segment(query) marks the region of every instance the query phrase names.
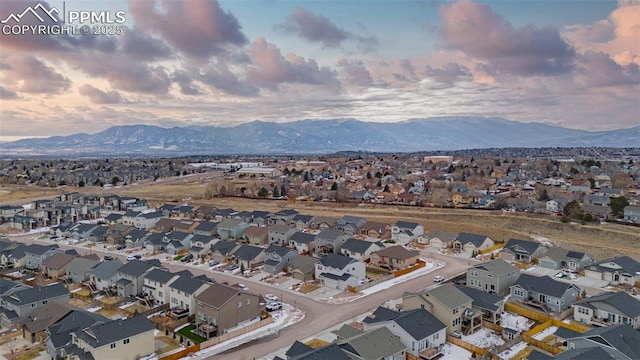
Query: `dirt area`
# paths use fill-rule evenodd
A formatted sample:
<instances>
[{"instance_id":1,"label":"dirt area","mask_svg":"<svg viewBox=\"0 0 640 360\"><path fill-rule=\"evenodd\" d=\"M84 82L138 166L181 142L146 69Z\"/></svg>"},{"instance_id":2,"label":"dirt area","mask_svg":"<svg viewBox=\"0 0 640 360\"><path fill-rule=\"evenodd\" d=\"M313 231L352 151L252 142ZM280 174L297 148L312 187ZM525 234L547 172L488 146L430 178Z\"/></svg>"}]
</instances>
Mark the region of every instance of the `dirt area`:
<instances>
[{"instance_id":1,"label":"dirt area","mask_svg":"<svg viewBox=\"0 0 640 360\"><path fill-rule=\"evenodd\" d=\"M33 185L4 185L0 187L0 203L7 203L16 202L16 204L21 204L23 199L32 199L45 197L58 195L64 190L60 188L45 188Z\"/></svg>"},{"instance_id":2,"label":"dirt area","mask_svg":"<svg viewBox=\"0 0 640 360\"><path fill-rule=\"evenodd\" d=\"M315 284L306 284L302 286L301 286L298 291L302 293L307 294L312 292L320 288L322 286Z\"/></svg>"},{"instance_id":3,"label":"dirt area","mask_svg":"<svg viewBox=\"0 0 640 360\"><path fill-rule=\"evenodd\" d=\"M323 340L319 339L313 339L309 341L304 344L315 349L323 347L329 345L329 343Z\"/></svg>"},{"instance_id":4,"label":"dirt area","mask_svg":"<svg viewBox=\"0 0 640 360\"><path fill-rule=\"evenodd\" d=\"M40 345L33 348L13 354L14 355L5 355L6 358L10 360L28 360L33 359L39 356L42 351L46 350L44 345Z\"/></svg>"}]
</instances>

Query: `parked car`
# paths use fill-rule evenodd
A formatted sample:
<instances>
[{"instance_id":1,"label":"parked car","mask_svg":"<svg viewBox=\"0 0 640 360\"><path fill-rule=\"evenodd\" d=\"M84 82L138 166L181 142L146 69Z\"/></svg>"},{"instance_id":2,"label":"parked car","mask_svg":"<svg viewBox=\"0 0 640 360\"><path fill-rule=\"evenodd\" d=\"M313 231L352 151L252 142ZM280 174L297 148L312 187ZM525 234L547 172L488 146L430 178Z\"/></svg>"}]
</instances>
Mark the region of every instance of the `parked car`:
<instances>
[{"instance_id":1,"label":"parked car","mask_svg":"<svg viewBox=\"0 0 640 360\"><path fill-rule=\"evenodd\" d=\"M219 265L219 261L214 260L209 262L209 266L212 267L218 265Z\"/></svg>"},{"instance_id":2,"label":"parked car","mask_svg":"<svg viewBox=\"0 0 640 360\"><path fill-rule=\"evenodd\" d=\"M55 240L59 238L57 235L54 235L50 236L51 241L52 240Z\"/></svg>"},{"instance_id":3,"label":"parked car","mask_svg":"<svg viewBox=\"0 0 640 360\"><path fill-rule=\"evenodd\" d=\"M282 303L280 302L269 302L265 307L267 311L273 311L278 310L282 308Z\"/></svg>"},{"instance_id":4,"label":"parked car","mask_svg":"<svg viewBox=\"0 0 640 360\"><path fill-rule=\"evenodd\" d=\"M181 262L185 262L193 260L193 256L190 252L189 254L187 254L180 259Z\"/></svg>"},{"instance_id":5,"label":"parked car","mask_svg":"<svg viewBox=\"0 0 640 360\"><path fill-rule=\"evenodd\" d=\"M133 256L137 259L141 259L143 257L141 255L137 254Z\"/></svg>"},{"instance_id":6,"label":"parked car","mask_svg":"<svg viewBox=\"0 0 640 360\"><path fill-rule=\"evenodd\" d=\"M133 255L128 255L126 259L127 261L136 260L137 258Z\"/></svg>"},{"instance_id":7,"label":"parked car","mask_svg":"<svg viewBox=\"0 0 640 360\"><path fill-rule=\"evenodd\" d=\"M229 266L225 271L226 272L232 272L239 269L239 266L237 265L233 264Z\"/></svg>"},{"instance_id":8,"label":"parked car","mask_svg":"<svg viewBox=\"0 0 640 360\"><path fill-rule=\"evenodd\" d=\"M276 302L278 301L278 297L276 295L272 294L267 294L263 297L269 302Z\"/></svg>"},{"instance_id":9,"label":"parked car","mask_svg":"<svg viewBox=\"0 0 640 360\"><path fill-rule=\"evenodd\" d=\"M249 291L249 287L247 285L240 283L238 285L239 289L240 288L244 291Z\"/></svg>"},{"instance_id":10,"label":"parked car","mask_svg":"<svg viewBox=\"0 0 640 360\"><path fill-rule=\"evenodd\" d=\"M107 261L111 261L115 259L114 258L112 255L105 255L103 258L103 260Z\"/></svg>"},{"instance_id":11,"label":"parked car","mask_svg":"<svg viewBox=\"0 0 640 360\"><path fill-rule=\"evenodd\" d=\"M125 245L121 244L117 244L119 245L116 245L116 250L120 250L125 249Z\"/></svg>"},{"instance_id":12,"label":"parked car","mask_svg":"<svg viewBox=\"0 0 640 360\"><path fill-rule=\"evenodd\" d=\"M434 277L434 282L439 283L444 281L446 279L442 276L439 275Z\"/></svg>"}]
</instances>

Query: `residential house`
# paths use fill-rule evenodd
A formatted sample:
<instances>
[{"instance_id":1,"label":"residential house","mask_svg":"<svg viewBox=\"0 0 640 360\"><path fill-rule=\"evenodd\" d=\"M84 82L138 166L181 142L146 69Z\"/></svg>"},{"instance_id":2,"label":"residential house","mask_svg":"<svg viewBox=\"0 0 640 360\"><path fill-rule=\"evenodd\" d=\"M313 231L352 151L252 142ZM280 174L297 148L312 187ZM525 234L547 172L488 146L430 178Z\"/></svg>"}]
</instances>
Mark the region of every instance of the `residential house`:
<instances>
[{"instance_id":1,"label":"residential house","mask_svg":"<svg viewBox=\"0 0 640 360\"><path fill-rule=\"evenodd\" d=\"M391 225L384 223L372 221L367 221L360 227L359 234L368 237L382 239L391 239Z\"/></svg>"},{"instance_id":2,"label":"residential house","mask_svg":"<svg viewBox=\"0 0 640 360\"><path fill-rule=\"evenodd\" d=\"M304 253L308 254L313 252L315 249L315 234L300 232L299 231L289 236L289 245L295 249L300 253Z\"/></svg>"},{"instance_id":3,"label":"residential house","mask_svg":"<svg viewBox=\"0 0 640 360\"><path fill-rule=\"evenodd\" d=\"M319 230L330 229L334 229L338 222L337 218L322 216L314 216L312 220L311 219L310 227L313 229Z\"/></svg>"},{"instance_id":4,"label":"residential house","mask_svg":"<svg viewBox=\"0 0 640 360\"><path fill-rule=\"evenodd\" d=\"M138 215L143 214L139 211L129 210L122 215L122 224L129 226L134 226L135 220L135 219Z\"/></svg>"},{"instance_id":5,"label":"residential house","mask_svg":"<svg viewBox=\"0 0 640 360\"><path fill-rule=\"evenodd\" d=\"M299 254L291 260L291 263L289 267L289 271L292 275L293 279L304 281L310 281L315 279L315 268L316 264L319 260L316 258Z\"/></svg>"},{"instance_id":6,"label":"residential house","mask_svg":"<svg viewBox=\"0 0 640 360\"><path fill-rule=\"evenodd\" d=\"M546 208L547 212L551 213L555 213L562 212L564 208L567 204L569 201L565 199L559 198L555 199L547 200L546 204Z\"/></svg>"},{"instance_id":7,"label":"residential house","mask_svg":"<svg viewBox=\"0 0 640 360\"><path fill-rule=\"evenodd\" d=\"M254 319L259 319L264 310L264 306L261 303L260 296L256 294L244 291L238 288L223 284L214 283L195 297L196 310L195 323L197 333L206 338L223 335L239 324Z\"/></svg>"},{"instance_id":8,"label":"residential house","mask_svg":"<svg viewBox=\"0 0 640 360\"><path fill-rule=\"evenodd\" d=\"M527 263L532 263L536 259L545 254L547 249L544 245L537 241L533 241L517 239L511 238L513 239L508 240L503 248L500 252L500 258L509 261L515 261Z\"/></svg>"},{"instance_id":9,"label":"residential house","mask_svg":"<svg viewBox=\"0 0 640 360\"><path fill-rule=\"evenodd\" d=\"M632 286L639 286L636 284L640 283L640 263L628 256L620 256L608 259L605 259L589 265L584 268L586 277L604 280L608 281L614 285L622 284Z\"/></svg>"},{"instance_id":10,"label":"residential house","mask_svg":"<svg viewBox=\"0 0 640 360\"><path fill-rule=\"evenodd\" d=\"M111 213L104 217L105 222L109 225L119 223L121 224L123 220L122 219L122 215L124 214L115 213Z\"/></svg>"},{"instance_id":11,"label":"residential house","mask_svg":"<svg viewBox=\"0 0 640 360\"><path fill-rule=\"evenodd\" d=\"M341 254L355 259L364 262L368 261L370 257L372 252L378 251L385 247L383 245L381 242L374 242L350 238L341 246Z\"/></svg>"},{"instance_id":12,"label":"residential house","mask_svg":"<svg viewBox=\"0 0 640 360\"><path fill-rule=\"evenodd\" d=\"M331 254L329 253L339 254L342 246L347 240L350 236L339 231L327 228L327 229L322 230L316 235L315 240L315 251L317 255L324 254Z\"/></svg>"},{"instance_id":13,"label":"residential house","mask_svg":"<svg viewBox=\"0 0 640 360\"><path fill-rule=\"evenodd\" d=\"M540 267L552 269L562 269L564 268L576 272L583 269L593 261L591 257L582 252L570 251L560 247L552 247L547 250L545 255L540 257L538 263Z\"/></svg>"},{"instance_id":14,"label":"residential house","mask_svg":"<svg viewBox=\"0 0 640 360\"><path fill-rule=\"evenodd\" d=\"M458 234L456 238L453 243L453 248L459 251L462 251L470 256L474 256L478 254L478 252L489 249L495 245L494 241L488 236L470 233L463 233Z\"/></svg>"},{"instance_id":15,"label":"residential house","mask_svg":"<svg viewBox=\"0 0 640 360\"><path fill-rule=\"evenodd\" d=\"M238 239L242 237L242 232L250 225L245 222L238 219L234 219L226 218L218 223L217 230L218 234L223 240L230 239Z\"/></svg>"},{"instance_id":16,"label":"residential house","mask_svg":"<svg viewBox=\"0 0 640 360\"><path fill-rule=\"evenodd\" d=\"M274 213L270 214L269 222L272 224L289 224L294 217L299 214L298 211L291 209L284 209Z\"/></svg>"},{"instance_id":17,"label":"residential house","mask_svg":"<svg viewBox=\"0 0 640 360\"><path fill-rule=\"evenodd\" d=\"M371 266L387 269L393 271L402 270L417 265L420 255L419 251L409 250L400 245L396 245L376 251L371 254L370 261Z\"/></svg>"},{"instance_id":18,"label":"residential house","mask_svg":"<svg viewBox=\"0 0 640 360\"><path fill-rule=\"evenodd\" d=\"M625 324L629 325L635 329L640 331L640 300L623 291L619 292L607 292L603 293L583 299L575 303L573 307L574 311L573 315L575 320L593 326L610 326L620 324Z\"/></svg>"},{"instance_id":19,"label":"residential house","mask_svg":"<svg viewBox=\"0 0 640 360\"><path fill-rule=\"evenodd\" d=\"M292 235L297 231L293 228L291 228L288 224L280 223L279 224L273 225L269 227L268 236L268 244L273 244L283 246L289 243L289 239L291 235Z\"/></svg>"},{"instance_id":20,"label":"residential house","mask_svg":"<svg viewBox=\"0 0 640 360\"><path fill-rule=\"evenodd\" d=\"M267 244L268 234L269 236L269 230L267 227L257 226L248 226L243 232L242 237L248 244L255 245L263 245Z\"/></svg>"},{"instance_id":21,"label":"residential house","mask_svg":"<svg viewBox=\"0 0 640 360\"><path fill-rule=\"evenodd\" d=\"M577 356L571 359L589 359L606 360L610 359L623 360L635 360L640 359L640 333L628 325L623 324L606 327L595 328L571 338L567 338L567 347L569 350L565 353L577 353Z\"/></svg>"},{"instance_id":22,"label":"residential house","mask_svg":"<svg viewBox=\"0 0 640 360\"><path fill-rule=\"evenodd\" d=\"M398 241L402 243L407 243L411 241L415 240L420 236L424 234L424 228L421 224L411 222L403 221L396 221L396 223L392 226L391 231L391 238Z\"/></svg>"},{"instance_id":23,"label":"residential house","mask_svg":"<svg viewBox=\"0 0 640 360\"><path fill-rule=\"evenodd\" d=\"M449 248L453 247L453 241L457 238L458 234L445 232L446 231L435 230L428 233L424 238L429 246L430 247L436 249L442 249Z\"/></svg>"},{"instance_id":24,"label":"residential house","mask_svg":"<svg viewBox=\"0 0 640 360\"><path fill-rule=\"evenodd\" d=\"M348 353L336 343L334 343L316 348L311 347L296 340L294 343L286 353L286 360L310 360L314 359L339 360L351 360L354 358L348 355ZM279 357L273 359L276 360L284 360Z\"/></svg>"},{"instance_id":25,"label":"residential house","mask_svg":"<svg viewBox=\"0 0 640 360\"><path fill-rule=\"evenodd\" d=\"M42 264L42 271L44 275L50 278L56 279L66 274L66 267L76 256L71 254L63 253L58 253L44 260Z\"/></svg>"},{"instance_id":26,"label":"residential house","mask_svg":"<svg viewBox=\"0 0 640 360\"><path fill-rule=\"evenodd\" d=\"M189 252L196 258L203 258L209 253L211 246L220 240L207 235L195 235L190 239L191 245Z\"/></svg>"},{"instance_id":27,"label":"residential house","mask_svg":"<svg viewBox=\"0 0 640 360\"><path fill-rule=\"evenodd\" d=\"M521 273L518 268L501 259L496 259L475 265L467 270L466 275L466 285L469 287L492 293L496 293L502 295L510 291L510 287L517 281Z\"/></svg>"},{"instance_id":28,"label":"residential house","mask_svg":"<svg viewBox=\"0 0 640 360\"><path fill-rule=\"evenodd\" d=\"M9 328L17 323L25 323L30 315L39 308L52 302L56 302L62 304L68 303L69 297L69 292L61 283L55 283L48 286L41 286L19 290L7 295L0 297L0 322L3 327Z\"/></svg>"},{"instance_id":29,"label":"residential house","mask_svg":"<svg viewBox=\"0 0 640 360\"><path fill-rule=\"evenodd\" d=\"M194 213L194 206L184 205L173 207L171 216L173 217L177 217L183 219L188 219L192 218L192 214Z\"/></svg>"},{"instance_id":30,"label":"residential house","mask_svg":"<svg viewBox=\"0 0 640 360\"><path fill-rule=\"evenodd\" d=\"M242 269L247 270L252 269L257 266L262 265L265 259L265 253L263 248L258 247L250 245L241 244L233 251L232 255L235 262Z\"/></svg>"},{"instance_id":31,"label":"residential house","mask_svg":"<svg viewBox=\"0 0 640 360\"><path fill-rule=\"evenodd\" d=\"M165 236L163 233L151 233L146 236L144 242L144 246L146 250L153 253L163 252L167 244L164 240Z\"/></svg>"},{"instance_id":32,"label":"residential house","mask_svg":"<svg viewBox=\"0 0 640 360\"><path fill-rule=\"evenodd\" d=\"M267 273L273 274L277 274L283 271L287 268L288 269L292 259L296 257L298 254L297 250L287 247L283 247L274 245L270 245L264 252L265 256L264 265L263 271Z\"/></svg>"},{"instance_id":33,"label":"residential house","mask_svg":"<svg viewBox=\"0 0 640 360\"><path fill-rule=\"evenodd\" d=\"M640 206L635 206L629 205L624 208L623 212L623 216L624 220L635 223L640 223Z\"/></svg>"},{"instance_id":34,"label":"residential house","mask_svg":"<svg viewBox=\"0 0 640 360\"><path fill-rule=\"evenodd\" d=\"M361 190L357 191L354 191L350 193L349 192L348 199L350 200L365 201L369 201L375 197L375 195L373 192L365 190Z\"/></svg>"},{"instance_id":35,"label":"residential house","mask_svg":"<svg viewBox=\"0 0 640 360\"><path fill-rule=\"evenodd\" d=\"M97 265L95 267L88 271L89 279L89 284L92 290L92 291L103 290L108 289L115 285L115 282L119 279L117 275L119 268L123 266L123 263L118 259L108 261L104 261Z\"/></svg>"},{"instance_id":36,"label":"residential house","mask_svg":"<svg viewBox=\"0 0 640 360\"><path fill-rule=\"evenodd\" d=\"M395 335L386 327L379 327L379 328L367 331L353 329L359 333L350 337L339 340L338 344L351 358L359 360L376 360L380 359L391 360L405 360L407 347L402 342L399 337Z\"/></svg>"},{"instance_id":37,"label":"residential house","mask_svg":"<svg viewBox=\"0 0 640 360\"><path fill-rule=\"evenodd\" d=\"M46 330L74 311L78 313L87 312L86 310L74 310L69 304L60 304L55 302L51 302L44 306L39 308L33 313L22 327L23 333L23 337L33 343L37 342L41 343L45 343L47 336ZM107 321L109 319L99 316ZM74 317L77 314L73 314Z\"/></svg>"},{"instance_id":38,"label":"residential house","mask_svg":"<svg viewBox=\"0 0 640 360\"><path fill-rule=\"evenodd\" d=\"M548 276L539 277L526 274L522 274L515 283L511 286L510 299L515 301L539 308L552 312L562 312L570 308L577 300L582 290L576 285L557 281Z\"/></svg>"},{"instance_id":39,"label":"residential house","mask_svg":"<svg viewBox=\"0 0 640 360\"><path fill-rule=\"evenodd\" d=\"M154 228L157 222L163 217L162 212L158 211L153 212L141 213L135 217L134 217L132 225L138 229L145 230L149 229Z\"/></svg>"},{"instance_id":40,"label":"residential house","mask_svg":"<svg viewBox=\"0 0 640 360\"><path fill-rule=\"evenodd\" d=\"M1 251L0 256L0 264L7 268L20 268L25 266L27 261L26 250L28 245L18 243L7 244Z\"/></svg>"},{"instance_id":41,"label":"residential house","mask_svg":"<svg viewBox=\"0 0 640 360\"><path fill-rule=\"evenodd\" d=\"M131 260L117 269L117 278L116 283L118 296L124 298L142 293L145 274L157 267L150 262L138 260Z\"/></svg>"},{"instance_id":42,"label":"residential house","mask_svg":"<svg viewBox=\"0 0 640 360\"><path fill-rule=\"evenodd\" d=\"M217 222L207 221L202 221L204 222L200 222L198 226L194 229L193 234L196 235L213 236L217 235L217 227L218 223Z\"/></svg>"},{"instance_id":43,"label":"residential house","mask_svg":"<svg viewBox=\"0 0 640 360\"><path fill-rule=\"evenodd\" d=\"M352 236L358 233L360 229L367 221L365 218L347 215L343 215L338 221L336 226L336 230L341 231Z\"/></svg>"},{"instance_id":44,"label":"residential house","mask_svg":"<svg viewBox=\"0 0 640 360\"><path fill-rule=\"evenodd\" d=\"M14 292L25 289L31 288L31 286L24 284L20 282L13 281L5 278L0 278L0 297L13 294Z\"/></svg>"},{"instance_id":45,"label":"residential house","mask_svg":"<svg viewBox=\"0 0 640 360\"><path fill-rule=\"evenodd\" d=\"M407 349L407 353L416 358L423 359L432 359L441 354L441 347L446 341L446 332L447 326L440 321L434 316L424 309L420 308L414 310L403 312L399 312L382 307L378 307L373 314L362 320L364 330L367 331L383 327L389 329L394 335L398 336Z\"/></svg>"},{"instance_id":46,"label":"residential house","mask_svg":"<svg viewBox=\"0 0 640 360\"><path fill-rule=\"evenodd\" d=\"M464 293L472 299L472 307L473 311L481 314L483 323L488 322L496 325L500 324L501 319L501 315L504 309L505 298L496 294L487 292L466 286L463 286L458 289Z\"/></svg>"},{"instance_id":47,"label":"residential house","mask_svg":"<svg viewBox=\"0 0 640 360\"><path fill-rule=\"evenodd\" d=\"M355 259L346 256L335 254L329 254L322 258L316 263L315 274L315 278L321 282L326 287L344 290L349 286L356 287L360 285L366 277L366 268L364 263Z\"/></svg>"},{"instance_id":48,"label":"residential house","mask_svg":"<svg viewBox=\"0 0 640 360\"><path fill-rule=\"evenodd\" d=\"M65 310L62 312L64 316L58 316L55 312L50 318L59 318L55 322L45 327L46 337L45 342L47 354L53 358L58 359L64 357L63 350L71 347L72 338L70 333L101 323L112 321L103 316L84 310L74 309L69 311Z\"/></svg>"},{"instance_id":49,"label":"residential house","mask_svg":"<svg viewBox=\"0 0 640 360\"><path fill-rule=\"evenodd\" d=\"M478 330L481 326L481 313L472 311L472 298L467 295L452 284L446 283L431 289L423 293L414 294L408 293L404 295L402 299L403 310L407 311L421 308L426 310L447 326L447 334L458 332L467 335L471 334Z\"/></svg>"},{"instance_id":50,"label":"residential house","mask_svg":"<svg viewBox=\"0 0 640 360\"><path fill-rule=\"evenodd\" d=\"M66 270L66 277L67 281L74 283L82 283L89 279L90 277L89 271L99 264L100 260L97 255L93 254L94 255L79 256L74 259L67 265Z\"/></svg>"},{"instance_id":51,"label":"residential house","mask_svg":"<svg viewBox=\"0 0 640 360\"><path fill-rule=\"evenodd\" d=\"M45 259L63 251L59 249L58 245L37 245L28 245L24 248L24 252L26 256L26 261L25 265L27 269L33 270L42 268L42 263Z\"/></svg>"},{"instance_id":52,"label":"residential house","mask_svg":"<svg viewBox=\"0 0 640 360\"><path fill-rule=\"evenodd\" d=\"M602 221L604 220L608 220L611 214L611 208L608 206L603 206L583 204L582 209L585 214L588 214L592 215L595 219L598 219Z\"/></svg>"},{"instance_id":53,"label":"residential house","mask_svg":"<svg viewBox=\"0 0 640 360\"><path fill-rule=\"evenodd\" d=\"M158 305L166 304L170 303L169 292L170 294L169 284L179 278L182 272L174 273L162 268L155 268L144 274L143 287L143 294L142 298L149 303L148 306L152 307Z\"/></svg>"},{"instance_id":54,"label":"residential house","mask_svg":"<svg viewBox=\"0 0 640 360\"><path fill-rule=\"evenodd\" d=\"M172 309L178 308L179 309L188 310L190 316L196 313L196 297L210 286L211 286L212 281L204 276L194 277L192 274L187 272L182 274L176 279L168 284L169 292L170 305Z\"/></svg>"},{"instance_id":55,"label":"residential house","mask_svg":"<svg viewBox=\"0 0 640 360\"><path fill-rule=\"evenodd\" d=\"M155 353L155 346L154 333L156 329L154 324L144 316L138 316L130 318L116 320L108 322L96 324L92 326L71 332L71 343L74 345L65 351L67 358L78 359L107 359L134 360Z\"/></svg>"},{"instance_id":56,"label":"residential house","mask_svg":"<svg viewBox=\"0 0 640 360\"><path fill-rule=\"evenodd\" d=\"M309 215L305 215L300 214L296 215L295 215L289 225L300 231L302 231L310 227L312 222L313 216Z\"/></svg>"},{"instance_id":57,"label":"residential house","mask_svg":"<svg viewBox=\"0 0 640 360\"><path fill-rule=\"evenodd\" d=\"M270 213L266 211L260 211L256 210L252 212L251 211L249 218L249 223L260 227L265 227L268 223L270 219L271 213Z\"/></svg>"},{"instance_id":58,"label":"residential house","mask_svg":"<svg viewBox=\"0 0 640 360\"><path fill-rule=\"evenodd\" d=\"M234 252L236 248L239 248L239 245L232 241L217 241L212 247L211 245L210 251L212 259L221 263L225 263L230 261L232 253Z\"/></svg>"}]
</instances>

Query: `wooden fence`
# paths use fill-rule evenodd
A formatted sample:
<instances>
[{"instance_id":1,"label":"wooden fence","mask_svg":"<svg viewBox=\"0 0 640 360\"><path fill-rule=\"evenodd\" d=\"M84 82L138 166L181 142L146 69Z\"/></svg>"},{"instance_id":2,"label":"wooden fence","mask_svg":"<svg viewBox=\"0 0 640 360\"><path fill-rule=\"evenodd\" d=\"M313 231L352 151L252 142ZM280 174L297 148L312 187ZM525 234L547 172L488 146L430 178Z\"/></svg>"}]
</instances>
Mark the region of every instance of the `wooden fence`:
<instances>
[{"instance_id":1,"label":"wooden fence","mask_svg":"<svg viewBox=\"0 0 640 360\"><path fill-rule=\"evenodd\" d=\"M544 322L552 318L550 315L540 311L530 308L526 306L513 301L507 301L504 306L505 311L516 313L538 322Z\"/></svg>"},{"instance_id":2,"label":"wooden fence","mask_svg":"<svg viewBox=\"0 0 640 360\"><path fill-rule=\"evenodd\" d=\"M271 316L267 318L255 323L234 331L221 335L200 343L200 347L203 349L216 345L220 343L249 332L272 323L273 319Z\"/></svg>"},{"instance_id":3,"label":"wooden fence","mask_svg":"<svg viewBox=\"0 0 640 360\"><path fill-rule=\"evenodd\" d=\"M162 311L168 310L170 308L170 304L166 303L168 304L163 304L139 313L138 314L138 315L145 316ZM135 312L126 311L129 315L129 317L133 317L135 314Z\"/></svg>"},{"instance_id":4,"label":"wooden fence","mask_svg":"<svg viewBox=\"0 0 640 360\"><path fill-rule=\"evenodd\" d=\"M419 259L417 265L401 270L395 271L393 274L393 278L397 277L410 273L426 266L426 262L423 261Z\"/></svg>"},{"instance_id":5,"label":"wooden fence","mask_svg":"<svg viewBox=\"0 0 640 360\"><path fill-rule=\"evenodd\" d=\"M167 360L177 360L187 356L188 355L196 352L200 350L201 348L200 344L196 344L194 345L177 352L173 353L171 353L165 356L162 356L158 359Z\"/></svg>"},{"instance_id":6,"label":"wooden fence","mask_svg":"<svg viewBox=\"0 0 640 360\"><path fill-rule=\"evenodd\" d=\"M447 342L449 342L459 346L476 354L477 355L485 355L488 351L487 349L481 348L479 347L457 338L447 335Z\"/></svg>"},{"instance_id":7,"label":"wooden fence","mask_svg":"<svg viewBox=\"0 0 640 360\"><path fill-rule=\"evenodd\" d=\"M499 243L489 248L483 250L479 250L478 253L481 254L485 254L490 253L496 250L503 248L505 245L505 243Z\"/></svg>"}]
</instances>

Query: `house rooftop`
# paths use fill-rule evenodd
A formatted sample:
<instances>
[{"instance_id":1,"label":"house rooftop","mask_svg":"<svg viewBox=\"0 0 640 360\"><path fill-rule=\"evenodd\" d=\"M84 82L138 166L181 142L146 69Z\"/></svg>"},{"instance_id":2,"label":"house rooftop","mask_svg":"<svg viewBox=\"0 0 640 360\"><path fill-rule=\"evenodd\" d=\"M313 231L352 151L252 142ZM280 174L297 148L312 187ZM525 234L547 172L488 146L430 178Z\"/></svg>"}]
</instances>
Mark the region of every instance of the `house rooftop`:
<instances>
[{"instance_id":1,"label":"house rooftop","mask_svg":"<svg viewBox=\"0 0 640 360\"><path fill-rule=\"evenodd\" d=\"M328 267L338 269L342 269L354 262L358 261L350 257L336 254L329 254L319 260L322 265Z\"/></svg>"},{"instance_id":2,"label":"house rooftop","mask_svg":"<svg viewBox=\"0 0 640 360\"><path fill-rule=\"evenodd\" d=\"M354 238L350 238L343 244L341 249L346 250L348 250L353 253L360 254L364 254L374 243L368 241L355 239Z\"/></svg>"},{"instance_id":3,"label":"house rooftop","mask_svg":"<svg viewBox=\"0 0 640 360\"><path fill-rule=\"evenodd\" d=\"M504 298L495 294L490 293L471 287L463 286L457 288L473 300L472 306L491 311L495 311L499 309L497 304L505 300Z\"/></svg>"},{"instance_id":4,"label":"house rooftop","mask_svg":"<svg viewBox=\"0 0 640 360\"><path fill-rule=\"evenodd\" d=\"M519 271L519 269L502 259L495 259L487 262L481 263L472 267L474 268L481 269L492 273L497 276L504 275L514 271Z\"/></svg>"},{"instance_id":5,"label":"house rooftop","mask_svg":"<svg viewBox=\"0 0 640 360\"><path fill-rule=\"evenodd\" d=\"M346 351L355 355L364 360L377 360L383 358L385 359L403 351L407 348L401 341L399 337L395 336L387 327L381 327L376 329L359 333L352 337L339 342L340 347Z\"/></svg>"},{"instance_id":6,"label":"house rooftop","mask_svg":"<svg viewBox=\"0 0 640 360\"><path fill-rule=\"evenodd\" d=\"M481 246L487 237L486 235L482 235L478 234L470 233L463 232L463 233L458 234L457 238L456 238L460 243L464 245L464 244L471 243L477 247Z\"/></svg>"},{"instance_id":7,"label":"house rooftop","mask_svg":"<svg viewBox=\"0 0 640 360\"><path fill-rule=\"evenodd\" d=\"M419 255L419 251L409 250L400 245L397 245L389 247L376 251L375 254L383 257L387 257L393 259L397 259L402 260L411 258Z\"/></svg>"},{"instance_id":8,"label":"house rooftop","mask_svg":"<svg viewBox=\"0 0 640 360\"><path fill-rule=\"evenodd\" d=\"M574 338L568 339L566 340L578 339L582 338L591 339L596 342L616 349L631 359L640 359L640 332L637 331L630 326L625 324L619 324L621 325L616 325L597 328L592 329Z\"/></svg>"},{"instance_id":9,"label":"house rooftop","mask_svg":"<svg viewBox=\"0 0 640 360\"><path fill-rule=\"evenodd\" d=\"M134 276L136 277L141 275L146 272L154 266L147 262L139 260L132 260L121 266L118 270L118 273L122 273L122 274Z\"/></svg>"},{"instance_id":10,"label":"house rooftop","mask_svg":"<svg viewBox=\"0 0 640 360\"><path fill-rule=\"evenodd\" d=\"M518 279L513 286L519 286L530 292L535 292L559 298L571 287L575 287L579 292L579 288L575 285L557 281L548 276L539 277L527 274L522 274Z\"/></svg>"},{"instance_id":11,"label":"house rooftop","mask_svg":"<svg viewBox=\"0 0 640 360\"><path fill-rule=\"evenodd\" d=\"M310 233L299 232L295 232L294 234L290 236L289 240L292 241L303 244L308 244L315 240L315 235Z\"/></svg>"},{"instance_id":12,"label":"house rooftop","mask_svg":"<svg viewBox=\"0 0 640 360\"><path fill-rule=\"evenodd\" d=\"M90 327L75 331L76 336L94 348L104 346L117 341L135 336L142 333L155 330L155 325L145 316L137 316L131 318L116 320L104 323L97 324Z\"/></svg>"},{"instance_id":13,"label":"house rooftop","mask_svg":"<svg viewBox=\"0 0 640 360\"><path fill-rule=\"evenodd\" d=\"M632 296L625 292L606 292L583 299L575 304L577 306L581 306L593 309L603 310L610 313L614 313L631 318L635 318L640 316L640 300Z\"/></svg>"},{"instance_id":14,"label":"house rooftop","mask_svg":"<svg viewBox=\"0 0 640 360\"><path fill-rule=\"evenodd\" d=\"M61 283L55 283L55 284L19 290L10 295L2 296L2 300L15 305L20 306L37 302L69 294L69 291Z\"/></svg>"},{"instance_id":15,"label":"house rooftop","mask_svg":"<svg viewBox=\"0 0 640 360\"><path fill-rule=\"evenodd\" d=\"M426 300L434 299L436 300L446 307L450 309L454 309L462 306L468 303L472 303L472 298L467 295L462 291L451 284L446 283L426 291L425 296Z\"/></svg>"},{"instance_id":16,"label":"house rooftop","mask_svg":"<svg viewBox=\"0 0 640 360\"><path fill-rule=\"evenodd\" d=\"M503 249L507 249L514 253L531 255L541 247L544 246L540 242L527 240L517 239L512 238L508 240Z\"/></svg>"}]
</instances>

